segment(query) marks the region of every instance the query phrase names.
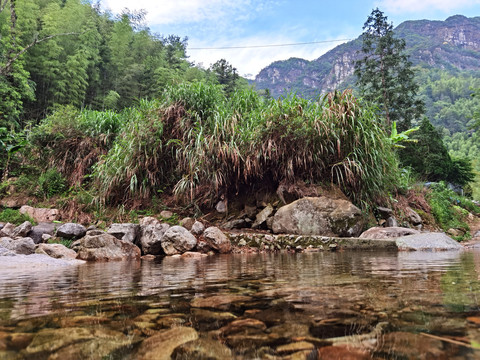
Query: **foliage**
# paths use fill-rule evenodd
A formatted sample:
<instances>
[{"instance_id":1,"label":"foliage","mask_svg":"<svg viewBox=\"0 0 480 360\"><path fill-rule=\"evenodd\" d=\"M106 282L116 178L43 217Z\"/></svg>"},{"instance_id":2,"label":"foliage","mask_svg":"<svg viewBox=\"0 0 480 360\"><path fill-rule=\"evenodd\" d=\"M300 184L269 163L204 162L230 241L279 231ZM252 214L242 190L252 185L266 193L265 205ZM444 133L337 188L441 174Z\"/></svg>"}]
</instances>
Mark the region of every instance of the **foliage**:
<instances>
[{"instance_id":1,"label":"foliage","mask_svg":"<svg viewBox=\"0 0 480 360\"><path fill-rule=\"evenodd\" d=\"M365 56L359 60L355 61L355 74L357 78L357 84L363 97L367 100L377 104L386 121L386 126L390 127L393 121L397 122L399 130L403 131L410 128L413 120L417 119L423 112L423 104L417 97L418 87L414 80L414 73L410 62L405 52L405 41L395 37L392 25L387 22L387 18L377 7L369 16L363 28L361 53Z\"/></svg>"},{"instance_id":2,"label":"foliage","mask_svg":"<svg viewBox=\"0 0 480 360\"><path fill-rule=\"evenodd\" d=\"M67 184L65 178L59 173L57 169L53 168L48 170L44 173L39 176L38 183L39 187L38 194L42 197L47 199L52 197L56 195L60 195L64 193L67 189Z\"/></svg>"},{"instance_id":3,"label":"foliage","mask_svg":"<svg viewBox=\"0 0 480 360\"><path fill-rule=\"evenodd\" d=\"M399 152L402 165L410 167L421 177L429 181L448 181L463 186L474 179L474 173L469 159L452 159L448 153L447 149L443 142L442 136L438 130L434 128L427 118L423 118L418 130L412 135L412 139L417 141L415 144L408 143Z\"/></svg>"},{"instance_id":4,"label":"foliage","mask_svg":"<svg viewBox=\"0 0 480 360\"><path fill-rule=\"evenodd\" d=\"M395 183L397 165L394 152L373 110L359 103L350 92L329 94L318 101L312 102L293 96L278 100L265 100L253 90L236 91L228 99L220 86L200 82L169 87L158 102L143 102L131 115L109 151L96 166L94 175L97 192L103 201L122 203L131 200L150 199L157 189L165 187L173 190L178 197L203 204L210 204L221 194L228 196L242 190L252 189L259 184L275 189L281 181L293 181L300 179L315 183L330 181L339 185L359 204L367 204L382 194Z\"/></svg>"},{"instance_id":5,"label":"foliage","mask_svg":"<svg viewBox=\"0 0 480 360\"><path fill-rule=\"evenodd\" d=\"M398 133L396 125L396 124L395 120L392 124L389 140L393 143L395 147L400 148L405 148L405 146L399 143L406 142L411 142L416 143L417 141L416 139L412 139L408 136L414 132L419 130L419 127L412 128L407 130L400 133Z\"/></svg>"},{"instance_id":6,"label":"foliage","mask_svg":"<svg viewBox=\"0 0 480 360\"><path fill-rule=\"evenodd\" d=\"M468 211L472 211L476 213L480 213L480 209L468 199L457 194L451 190L442 182L432 185L432 190L427 198L432 210L432 213L438 223L445 232L451 228L460 229L468 236L469 234L469 227L465 220Z\"/></svg>"},{"instance_id":7,"label":"foliage","mask_svg":"<svg viewBox=\"0 0 480 360\"><path fill-rule=\"evenodd\" d=\"M239 76L236 69L224 59L222 59L217 61L217 62L210 66L209 70L215 75L217 81L223 88L226 93L230 96L235 90L236 86Z\"/></svg>"},{"instance_id":8,"label":"foliage","mask_svg":"<svg viewBox=\"0 0 480 360\"><path fill-rule=\"evenodd\" d=\"M17 225L19 225L26 221L28 221L34 225L37 223L29 216L25 214L21 214L19 210L7 208L7 209L2 210L0 213L0 222L7 223L11 223Z\"/></svg>"},{"instance_id":9,"label":"foliage","mask_svg":"<svg viewBox=\"0 0 480 360\"><path fill-rule=\"evenodd\" d=\"M12 159L15 154L20 151L26 146L27 142L25 138L23 133L15 133L13 130L9 131L5 127L0 127L0 164L2 169L2 181L5 181L8 177Z\"/></svg>"}]
</instances>

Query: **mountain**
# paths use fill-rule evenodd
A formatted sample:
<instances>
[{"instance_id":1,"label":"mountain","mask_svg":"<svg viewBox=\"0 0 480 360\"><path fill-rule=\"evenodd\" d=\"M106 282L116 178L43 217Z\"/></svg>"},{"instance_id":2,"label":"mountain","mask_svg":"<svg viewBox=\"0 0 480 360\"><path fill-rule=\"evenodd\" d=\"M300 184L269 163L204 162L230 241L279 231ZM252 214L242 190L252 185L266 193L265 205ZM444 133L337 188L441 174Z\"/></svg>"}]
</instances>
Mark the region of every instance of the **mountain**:
<instances>
[{"instance_id":1,"label":"mountain","mask_svg":"<svg viewBox=\"0 0 480 360\"><path fill-rule=\"evenodd\" d=\"M480 17L467 18L461 15L455 15L443 21L435 21L423 20L403 22L394 29L396 35L406 40L406 50L413 64L432 69L441 69L451 73L458 71L469 71L477 73L480 78ZM362 56L358 53L361 47L361 37L340 45L313 61L296 58L275 62L260 71L255 80L257 89L269 89L272 96L277 97L292 92L308 98L314 98L320 94L337 88L342 89L354 83L353 74L353 61Z\"/></svg>"}]
</instances>

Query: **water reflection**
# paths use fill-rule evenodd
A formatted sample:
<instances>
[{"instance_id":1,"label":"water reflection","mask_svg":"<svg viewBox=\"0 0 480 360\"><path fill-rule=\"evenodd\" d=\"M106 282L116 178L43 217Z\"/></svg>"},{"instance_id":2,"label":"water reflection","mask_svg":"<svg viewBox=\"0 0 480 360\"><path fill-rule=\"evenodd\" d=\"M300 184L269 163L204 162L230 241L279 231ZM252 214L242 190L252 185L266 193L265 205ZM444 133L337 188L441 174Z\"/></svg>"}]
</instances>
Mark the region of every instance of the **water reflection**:
<instances>
[{"instance_id":1,"label":"water reflection","mask_svg":"<svg viewBox=\"0 0 480 360\"><path fill-rule=\"evenodd\" d=\"M249 347L272 349L266 352L276 356L282 351L274 348L280 344L290 343L299 337L275 337L276 331L286 334L293 326L324 352L317 340L360 335L364 350L380 358L389 358L388 350L401 357L410 358L406 348L417 346L416 351L446 356L454 353L458 358L475 358L475 340L480 338L479 327L471 320L480 316L480 252L403 252L399 253L349 252L328 253L224 255L197 259L167 258L156 261L97 263L58 270L8 269L0 272L0 351L25 355L28 348L11 350L12 345L1 347L1 334L24 332L35 335L49 328L78 326L90 329L93 321L98 328L119 331L138 342L156 332L177 324L194 326L202 334L226 325L226 320L213 320L193 305L195 299L220 295L224 297L241 296L244 300L241 304L227 303L226 307L209 307L216 311L228 312L230 319L255 319L265 325L253 341L250 333ZM238 356L253 356L241 347L246 335L240 341L235 333L223 339ZM419 341L418 336L423 333L447 338L435 341ZM460 338L461 345L451 345L450 336ZM401 339L405 345L402 353L394 339ZM170 316L160 322L159 314ZM278 327L288 324L289 328L280 331ZM422 349L427 342L433 349ZM378 331L383 334L380 342ZM137 345L129 350L134 353ZM33 317L40 320L32 323Z\"/></svg>"}]
</instances>

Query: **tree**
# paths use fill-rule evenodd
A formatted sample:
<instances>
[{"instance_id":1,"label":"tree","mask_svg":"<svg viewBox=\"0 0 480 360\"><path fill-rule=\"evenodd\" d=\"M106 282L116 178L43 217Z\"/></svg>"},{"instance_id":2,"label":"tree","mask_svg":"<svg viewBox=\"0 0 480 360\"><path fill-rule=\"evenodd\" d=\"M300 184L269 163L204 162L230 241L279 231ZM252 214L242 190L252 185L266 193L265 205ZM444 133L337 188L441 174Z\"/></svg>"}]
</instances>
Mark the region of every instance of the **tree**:
<instances>
[{"instance_id":1,"label":"tree","mask_svg":"<svg viewBox=\"0 0 480 360\"><path fill-rule=\"evenodd\" d=\"M393 25L387 22L387 18L377 7L369 16L363 28L361 53L365 56L354 63L354 72L357 78L357 85L364 99L377 105L385 119L385 128L390 129L392 122L396 120L399 131L404 131L410 128L413 120L419 118L424 112L423 102L417 98L417 91L418 87L414 80L414 72L405 52L405 41L394 36Z\"/></svg>"},{"instance_id":2,"label":"tree","mask_svg":"<svg viewBox=\"0 0 480 360\"><path fill-rule=\"evenodd\" d=\"M448 181L462 186L474 180L474 174L470 160L466 158L456 158L452 159L443 141L441 133L431 124L428 118L424 117L417 131L412 134L411 138L416 143L405 143L404 148L400 150L400 158L403 166L411 167L415 172L428 181Z\"/></svg>"},{"instance_id":3,"label":"tree","mask_svg":"<svg viewBox=\"0 0 480 360\"><path fill-rule=\"evenodd\" d=\"M222 59L217 61L217 62L210 66L209 70L214 74L218 83L222 86L224 90L227 95L232 94L235 90L237 82L239 76L236 69L224 59Z\"/></svg>"}]
</instances>

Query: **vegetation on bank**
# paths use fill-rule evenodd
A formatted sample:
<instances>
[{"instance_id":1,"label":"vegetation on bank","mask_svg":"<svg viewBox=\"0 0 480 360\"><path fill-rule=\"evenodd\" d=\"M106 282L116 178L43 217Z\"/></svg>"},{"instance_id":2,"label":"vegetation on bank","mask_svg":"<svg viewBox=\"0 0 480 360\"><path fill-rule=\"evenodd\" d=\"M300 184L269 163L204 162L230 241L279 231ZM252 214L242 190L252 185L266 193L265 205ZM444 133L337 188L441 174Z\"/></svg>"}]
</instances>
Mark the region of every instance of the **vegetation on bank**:
<instances>
[{"instance_id":1,"label":"vegetation on bank","mask_svg":"<svg viewBox=\"0 0 480 360\"><path fill-rule=\"evenodd\" d=\"M137 107L127 108L121 112L80 110L69 107L60 108L29 133L28 158L17 157L16 171L22 174L25 166L41 173L37 192L46 198L65 191L64 177L70 187L85 190L101 204L133 206L135 202L147 202L161 194L173 194L185 204L194 204L201 207L210 206L222 196L231 198L239 193L249 193L262 187L273 192L281 182L293 183L299 180L309 183L331 182L337 185L358 204L365 206L393 191L398 175L398 166L393 146L371 108L361 103L348 91L329 94L314 102L294 96L279 100L265 99L252 90L239 90L228 97L219 85L200 82L168 87L159 99L141 101Z\"/></svg>"}]
</instances>

